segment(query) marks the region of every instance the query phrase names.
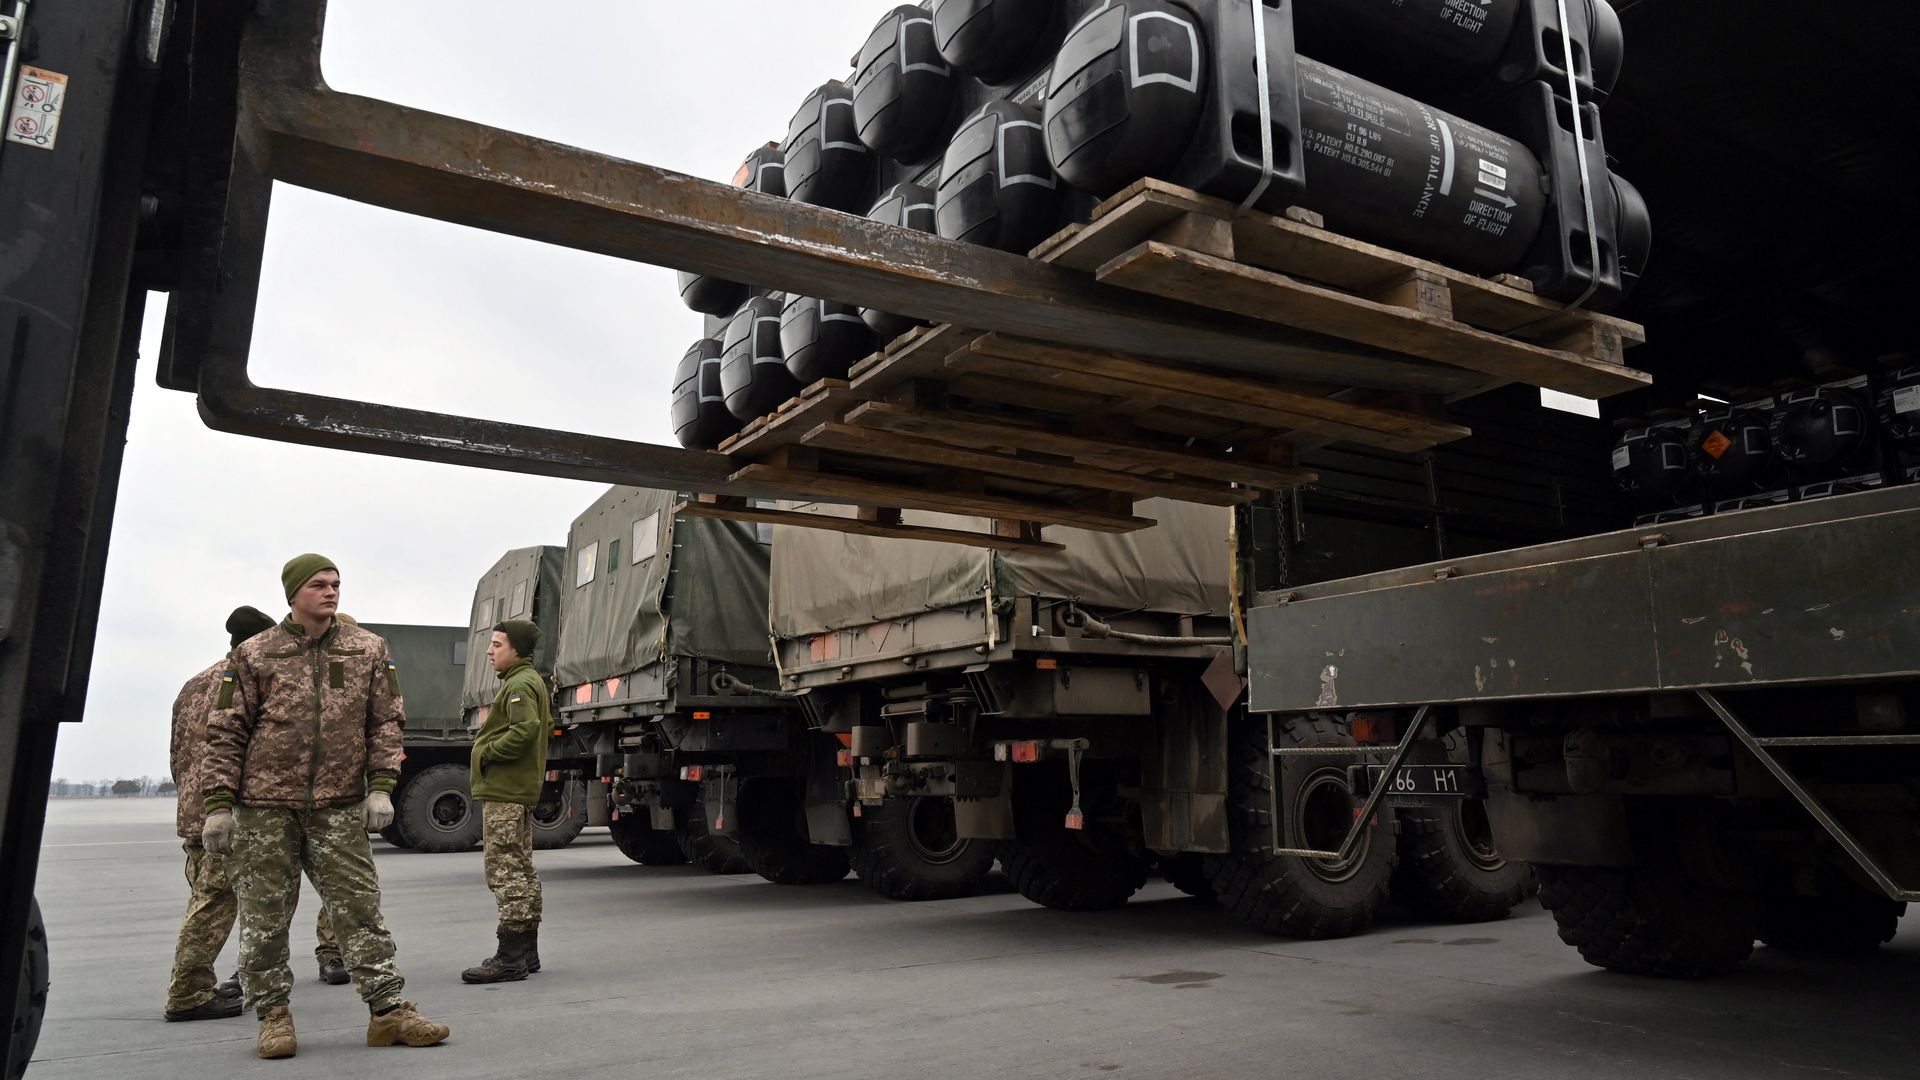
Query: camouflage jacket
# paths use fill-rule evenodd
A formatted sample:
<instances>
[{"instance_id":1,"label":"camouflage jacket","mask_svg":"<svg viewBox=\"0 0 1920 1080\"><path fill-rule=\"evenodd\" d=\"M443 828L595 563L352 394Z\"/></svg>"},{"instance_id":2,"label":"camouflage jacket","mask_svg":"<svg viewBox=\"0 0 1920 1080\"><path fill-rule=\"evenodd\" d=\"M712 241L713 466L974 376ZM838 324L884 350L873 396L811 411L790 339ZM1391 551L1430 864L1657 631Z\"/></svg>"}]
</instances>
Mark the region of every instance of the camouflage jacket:
<instances>
[{"instance_id":1,"label":"camouflage jacket","mask_svg":"<svg viewBox=\"0 0 1920 1080\"><path fill-rule=\"evenodd\" d=\"M218 683L208 721L207 751L200 776L207 811L234 805L291 808L341 807L362 800L369 790L393 790L403 759L404 706L397 668L390 658L386 641L368 629L336 623L317 639L309 639L301 626L290 620L237 646Z\"/></svg>"},{"instance_id":2,"label":"camouflage jacket","mask_svg":"<svg viewBox=\"0 0 1920 1080\"><path fill-rule=\"evenodd\" d=\"M227 670L228 660L223 659L195 675L184 685L173 704L170 746L170 771L177 790L176 826L178 835L183 839L199 840L205 816L203 801L206 794L199 781L198 768L204 757L207 716L214 703L221 676Z\"/></svg>"}]
</instances>

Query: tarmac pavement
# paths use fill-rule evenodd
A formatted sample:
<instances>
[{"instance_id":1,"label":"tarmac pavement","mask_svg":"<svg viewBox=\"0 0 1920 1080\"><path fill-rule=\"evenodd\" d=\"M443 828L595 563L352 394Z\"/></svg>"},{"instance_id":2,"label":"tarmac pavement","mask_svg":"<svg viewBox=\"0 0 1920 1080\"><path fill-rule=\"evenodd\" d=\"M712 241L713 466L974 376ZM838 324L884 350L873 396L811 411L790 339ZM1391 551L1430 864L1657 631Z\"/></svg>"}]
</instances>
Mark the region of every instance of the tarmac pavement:
<instances>
[{"instance_id":1,"label":"tarmac pavement","mask_svg":"<svg viewBox=\"0 0 1920 1080\"><path fill-rule=\"evenodd\" d=\"M546 890L541 973L518 985L463 986L457 973L492 951L493 908L477 853L428 856L373 843L408 996L454 1031L449 1043L429 1049L364 1047L365 1011L352 988L318 983L308 941L316 899L309 886L293 925L299 1056L269 1063L253 1057L253 1019L166 1024L160 1014L174 936L187 894L169 799L57 800L51 805L38 891L49 929L53 982L49 1013L29 1080L396 1075L413 1080L603 1076L666 1078L1223 1078L1911 1078L1920 1075L1920 924L1871 957L1838 958L1760 950L1736 975L1697 984L1623 977L1589 967L1556 939L1550 917L1533 905L1492 925L1431 925L1395 915L1358 937L1313 943L1264 937L1236 926L1213 907L1156 882L1121 911L1075 915L1036 908L995 878L984 896L912 905L879 899L852 877L834 886L798 887L629 863L597 829L566 849L536 853Z\"/></svg>"}]
</instances>

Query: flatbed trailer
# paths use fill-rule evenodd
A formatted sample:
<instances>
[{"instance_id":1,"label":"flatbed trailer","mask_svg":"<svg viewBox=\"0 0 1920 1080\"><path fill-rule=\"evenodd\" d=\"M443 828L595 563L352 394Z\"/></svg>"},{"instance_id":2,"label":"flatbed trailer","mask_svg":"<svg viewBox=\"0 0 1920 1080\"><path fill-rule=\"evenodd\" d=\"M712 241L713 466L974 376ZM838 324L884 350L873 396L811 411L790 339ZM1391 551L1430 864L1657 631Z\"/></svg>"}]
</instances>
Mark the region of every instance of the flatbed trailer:
<instances>
[{"instance_id":1,"label":"flatbed trailer","mask_svg":"<svg viewBox=\"0 0 1920 1080\"><path fill-rule=\"evenodd\" d=\"M1754 945L1865 948L1888 939L1904 903L1920 897L1920 851L1910 840L1920 822L1920 574L1913 569L1913 540L1920 535L1920 487L1908 485L1730 513L1271 591L1248 614L1251 710L1268 721L1271 752L1285 757L1284 731L1325 716L1364 718L1381 733L1459 729L1472 752L1466 762L1410 763L1384 738L1353 775L1380 805L1482 794L1501 848L1534 863L1563 938L1598 966L1649 974L1699 977L1729 969Z\"/></svg>"}]
</instances>

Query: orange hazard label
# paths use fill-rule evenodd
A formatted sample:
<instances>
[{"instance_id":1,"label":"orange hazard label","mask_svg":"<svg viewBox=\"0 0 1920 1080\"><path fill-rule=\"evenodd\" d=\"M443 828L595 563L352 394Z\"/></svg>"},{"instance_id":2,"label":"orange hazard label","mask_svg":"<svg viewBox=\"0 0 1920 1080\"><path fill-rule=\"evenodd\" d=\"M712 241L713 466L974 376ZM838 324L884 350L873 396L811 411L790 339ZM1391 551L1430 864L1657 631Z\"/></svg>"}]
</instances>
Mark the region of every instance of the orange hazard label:
<instances>
[{"instance_id":1,"label":"orange hazard label","mask_svg":"<svg viewBox=\"0 0 1920 1080\"><path fill-rule=\"evenodd\" d=\"M1709 456L1717 460L1733 445L1732 440L1719 430L1714 430L1702 442L1701 449Z\"/></svg>"}]
</instances>

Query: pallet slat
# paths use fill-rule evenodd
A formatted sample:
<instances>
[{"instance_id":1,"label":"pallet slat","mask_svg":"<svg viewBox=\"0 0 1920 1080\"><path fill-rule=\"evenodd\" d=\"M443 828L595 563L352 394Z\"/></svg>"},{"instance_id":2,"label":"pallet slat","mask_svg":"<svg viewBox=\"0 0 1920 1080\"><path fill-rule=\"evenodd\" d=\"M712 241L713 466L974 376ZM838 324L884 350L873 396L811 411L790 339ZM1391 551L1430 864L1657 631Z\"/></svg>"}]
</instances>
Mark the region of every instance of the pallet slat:
<instances>
[{"instance_id":1,"label":"pallet slat","mask_svg":"<svg viewBox=\"0 0 1920 1080\"><path fill-rule=\"evenodd\" d=\"M1602 397L1648 385L1652 377L1633 369L1549 349L1392 304L1373 301L1302 282L1272 271L1148 240L1108 262L1095 272L1097 280L1172 299L1178 299L1431 359L1465 369L1587 397Z\"/></svg>"},{"instance_id":2,"label":"pallet slat","mask_svg":"<svg viewBox=\"0 0 1920 1080\"><path fill-rule=\"evenodd\" d=\"M1091 434L1076 434L1014 424L1003 418L962 411L926 411L871 401L852 410L846 418L850 424L918 435L964 447L1037 450L1104 467L1151 466L1180 476L1247 484L1274 490L1312 483L1316 477L1311 471L1262 463L1254 459L1158 447L1146 443Z\"/></svg>"},{"instance_id":3,"label":"pallet slat","mask_svg":"<svg viewBox=\"0 0 1920 1080\"><path fill-rule=\"evenodd\" d=\"M1227 506L1251 500L1258 493L1249 489L1178 481L1109 470L1097 470L1067 462L1051 462L958 447L949 444L831 421L812 430L804 439L805 444L822 450L854 453L1020 478L1067 487L1086 487L1123 492L1142 497L1161 497L1210 505Z\"/></svg>"},{"instance_id":4,"label":"pallet slat","mask_svg":"<svg viewBox=\"0 0 1920 1080\"><path fill-rule=\"evenodd\" d=\"M988 517L1062 524L1099 532L1128 532L1154 525L1153 519L1069 504L1041 502L989 493L948 490L933 491L903 483L852 476L753 464L734 472L729 482L760 497L784 498L873 507L896 507Z\"/></svg>"},{"instance_id":5,"label":"pallet slat","mask_svg":"<svg viewBox=\"0 0 1920 1080\"><path fill-rule=\"evenodd\" d=\"M876 537L938 542L990 549L1041 554L1063 550L1064 545L1054 542L980 532L901 524L804 512L719 503L695 501L678 503L672 512L677 516L705 517L801 527Z\"/></svg>"},{"instance_id":6,"label":"pallet slat","mask_svg":"<svg viewBox=\"0 0 1920 1080\"><path fill-rule=\"evenodd\" d=\"M1466 437L1471 431L1464 426L1382 406L1353 404L1315 392L1332 388L1310 387L1296 390L1283 383L1175 369L1116 354L1080 349L1064 349L990 334L974 342L949 362L966 370L974 357L992 357L1025 365L1036 372L1058 373L1078 386L1106 386L1109 393L1153 392L1194 411L1312 432L1393 449L1415 451Z\"/></svg>"}]
</instances>

